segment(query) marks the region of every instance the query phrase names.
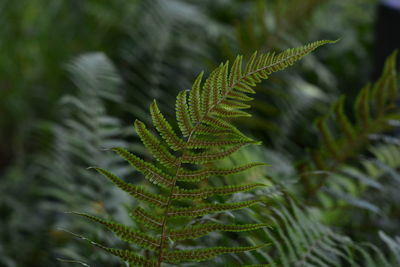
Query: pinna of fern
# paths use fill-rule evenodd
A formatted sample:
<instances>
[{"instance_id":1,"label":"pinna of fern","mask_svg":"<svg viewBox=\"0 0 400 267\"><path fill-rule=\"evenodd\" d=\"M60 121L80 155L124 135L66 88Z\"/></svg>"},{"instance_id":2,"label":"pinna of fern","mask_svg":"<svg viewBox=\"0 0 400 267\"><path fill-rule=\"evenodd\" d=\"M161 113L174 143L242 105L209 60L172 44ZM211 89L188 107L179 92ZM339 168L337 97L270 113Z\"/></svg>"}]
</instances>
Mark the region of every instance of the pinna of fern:
<instances>
[{"instance_id":1,"label":"pinna of fern","mask_svg":"<svg viewBox=\"0 0 400 267\"><path fill-rule=\"evenodd\" d=\"M203 261L225 253L233 253L259 249L262 245L239 247L216 247L180 250L170 246L170 241L177 241L194 239L215 231L237 232L255 230L266 226L266 224L223 225L214 223L196 224L191 226L175 229L171 227L174 220L185 220L189 223L191 218L224 211L240 209L253 206L263 200L257 199L238 202L214 203L206 200L212 196L227 195L254 189L264 185L259 183L239 185L229 185L218 187L206 187L203 182L197 186L191 184L205 181L211 177L235 174L264 164L255 162L229 168L218 168L218 160L225 158L246 145L258 143L241 132L229 121L233 118L251 115L243 110L251 106L244 103L253 99L248 95L256 93L252 88L273 73L284 69L320 46L332 42L323 40L311 43L302 47L289 49L277 54L273 53L261 54L254 53L242 70L242 56L238 56L230 68L228 62L222 64L210 74L208 78L202 83L203 72L196 78L190 91L183 91L178 94L176 101L176 120L183 137L179 136L161 112L155 100L151 105L150 110L153 124L159 135L153 134L142 121L135 120L135 129L144 145L157 162L148 162L122 148L113 148L113 150L128 162L149 181L159 188L154 193L146 188L127 183L110 172L96 167L97 171L133 197L146 203L143 208L138 207L131 212L137 223L148 229L148 233L144 233L124 225L85 214L78 214L101 224L116 234L120 239L146 249L145 256L139 255L132 250L109 248L93 242L96 245L134 266L160 266L164 263L177 263L189 261Z\"/></svg>"}]
</instances>

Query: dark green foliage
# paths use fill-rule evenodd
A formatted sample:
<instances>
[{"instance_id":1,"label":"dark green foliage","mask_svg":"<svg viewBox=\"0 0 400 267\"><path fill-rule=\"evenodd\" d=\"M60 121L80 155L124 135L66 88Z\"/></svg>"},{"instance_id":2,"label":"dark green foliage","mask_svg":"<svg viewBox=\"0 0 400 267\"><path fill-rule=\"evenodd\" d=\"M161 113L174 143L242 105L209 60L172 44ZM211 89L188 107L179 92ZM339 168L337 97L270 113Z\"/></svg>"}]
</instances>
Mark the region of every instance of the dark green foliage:
<instances>
[{"instance_id":1,"label":"dark green foliage","mask_svg":"<svg viewBox=\"0 0 400 267\"><path fill-rule=\"evenodd\" d=\"M276 231L267 230L268 235L272 241L275 248L278 254L278 261L271 261L272 266L277 266L276 264L287 267L292 266L341 266L345 264L350 267L353 261L350 250L351 244L350 240L333 232L330 228L322 225L309 214L304 213L299 208L292 204L291 211L283 207L274 210L275 214L274 218Z\"/></svg>"},{"instance_id":2,"label":"dark green foliage","mask_svg":"<svg viewBox=\"0 0 400 267\"><path fill-rule=\"evenodd\" d=\"M381 136L388 140L382 140L383 143L371 145L369 149L369 156L359 160L358 164L346 165L340 167L338 171L332 174L326 184L324 192L333 198L329 202L325 196L325 205L329 205L331 210L342 210L342 216L347 219L343 223L349 221L352 223L344 230L358 240L367 240L375 244L379 244L380 240L376 234L379 231L383 231L391 236L398 235L399 214L400 210L398 189L400 180L399 171L400 164L399 149L398 145L390 143L398 139L394 137ZM356 229L364 229L361 233Z\"/></svg>"},{"instance_id":3,"label":"dark green foliage","mask_svg":"<svg viewBox=\"0 0 400 267\"><path fill-rule=\"evenodd\" d=\"M265 259L269 266L282 266L286 267L297 266L349 266L353 267L358 266L367 266L371 267L386 266L397 266L400 262L399 254L400 244L398 238L393 239L381 231L379 234L380 238L389 249L388 255L384 255L383 248L367 243L359 243L355 242L348 237L337 233L327 226L320 223L309 211L305 211L291 202L290 208L280 207L274 210L273 220L275 223L272 230L265 230L272 243L273 250L269 254L276 256L272 258L268 255Z\"/></svg>"},{"instance_id":4,"label":"dark green foliage","mask_svg":"<svg viewBox=\"0 0 400 267\"><path fill-rule=\"evenodd\" d=\"M212 231L244 231L253 230L266 226L266 224L254 225L196 225L190 228L179 229L170 229L171 221L176 218L184 218L197 217L212 213L230 210L236 210L252 206L261 201L257 199L228 203L192 202L190 206L184 207L174 202L184 194L184 199L193 200L200 199L254 189L260 184L231 187L186 189L176 184L180 181L198 182L213 176L236 174L262 164L253 163L230 169L209 169L202 166L203 162L214 165L215 161L229 156L243 145L257 143L239 131L228 119L250 115L242 110L241 102L250 100L247 94L254 94L253 86L265 79L272 73L286 68L318 47L332 41L318 41L299 48L289 49L278 54L273 53L261 54L254 53L242 70L242 57L238 56L229 70L229 63L222 64L212 72L202 86L202 73L195 81L187 99L186 93L179 93L176 102L176 110L178 125L184 138L179 136L161 112L156 102L151 103L150 110L153 123L160 137L152 134L139 119L135 123L135 129L147 149L161 165L148 162L122 148L113 148L120 156L126 160L148 180L161 188L159 193L151 193L143 188L128 184L116 176L100 168L95 168L123 190L138 199L161 208L157 219L143 210L136 210L135 218L140 217L137 223L144 223L147 228L161 228L156 238L143 234L119 224L88 215L79 214L104 225L124 240L154 251L151 257L157 260L156 266L160 266L164 262L175 263L189 261L202 261L226 253L247 251L257 249L259 245L244 247L215 247L187 250L176 250L169 247L168 239L174 240L198 238ZM107 248L106 250L132 264L146 266L152 265L135 254ZM196 166L194 171L192 166L184 166L186 162ZM181 232L181 238L175 237ZM203 131L197 131L201 127Z\"/></svg>"},{"instance_id":5,"label":"dark green foliage","mask_svg":"<svg viewBox=\"0 0 400 267\"><path fill-rule=\"evenodd\" d=\"M398 119L400 114L396 108L397 90L397 78L396 67L397 53L393 53L387 60L386 64L381 77L377 82L372 85L368 85L359 92L354 104L354 118L350 118L344 111L345 96L340 97L337 102L333 104L331 110L328 114L321 117L315 123L320 135L321 143L319 147L311 152L311 159L306 171L314 170L327 171L333 171L343 162L350 160L359 155L359 152L366 148L366 145L370 142L369 137L373 134L382 133L391 129L390 120ZM327 178L327 175L315 177L309 176L308 189L310 195L314 194L323 186Z\"/></svg>"},{"instance_id":6,"label":"dark green foliage","mask_svg":"<svg viewBox=\"0 0 400 267\"><path fill-rule=\"evenodd\" d=\"M238 210L218 212L199 217L170 219L169 249L176 251L213 247L232 247L270 243L257 251L221 256L202 264L213 266L239 266L249 263L281 263L276 247L261 229L237 234L232 226L275 226L270 232L301 232L287 229L278 213L285 214L285 207L271 203L276 198L305 199L303 187L314 190L318 198L308 198L305 217L317 214L315 221L328 223L331 229L358 241L368 241L382 249L383 255L392 255L376 233L382 229L393 241L398 233L399 217L398 168L398 140L378 130L367 138L354 125L367 125L372 122L364 114L375 114L376 108L358 102L359 115L351 111L358 89L368 80L372 62L372 24L376 0L333 1L329 0L256 0L248 1L192 0L78 1L21 0L0 2L1 39L0 122L0 221L0 266L66 266L89 263L95 266L120 266L120 259L81 242L75 242L63 229L81 233L97 242L96 246L129 260L153 266L152 251L134 244L120 243L112 234L102 230L105 225L66 214L65 211L82 211L107 222L115 222L156 239L161 231L163 208L167 189L148 186L148 181L115 154L104 152L102 148L121 147L154 166L146 165L148 177L170 174L164 165L173 165L179 157L187 170L180 172L173 200L176 208L223 203L244 202L260 198L269 202ZM224 100L225 110L216 109L235 120L235 125L255 139L263 141L264 146L253 146L243 143L221 149L198 149L183 156L158 138L147 110L154 98L164 115L179 138L187 138L193 125L190 103L195 95L186 89L178 94L177 90L190 88L194 73L215 68L224 58L233 63L238 52L248 59L255 50L262 52L300 45L305 40L341 37L340 44L321 50L317 56L309 56L294 68L276 75L257 87L257 98L232 92L232 97L250 101ZM311 121L322 114L329 118L319 126L325 133L325 139L335 142L343 138L365 141L350 156L338 162L341 151L336 146L318 145L332 152L322 161L335 166L328 170L320 170L314 166L306 171L296 172L295 163L308 157L305 148L318 146ZM232 134L230 125L212 118L205 118L212 127L202 124L196 130L201 138L211 136L247 139L238 132ZM92 50L101 50L112 60L105 65L98 57L85 55L65 72L63 65L77 54ZM377 109L384 110L386 94L374 93L372 86L359 97L376 99ZM328 115L326 107L340 92L345 94ZM141 120L134 124L139 136L132 136L130 128L120 127L133 122L132 117ZM102 166L105 179L92 170L86 170L86 166ZM304 254L303 247L295 245L294 255ZM269 168L258 167L257 162L269 162ZM375 257L368 248L364 254L375 261ZM171 265L200 266L198 262ZM327 251L321 250L322 256L313 253L313 257L324 258ZM199 98L204 84L199 77ZM252 117L242 116L241 111L250 112ZM286 259L292 258L288 245ZM317 183L327 178L319 190ZM139 138L144 139L145 147L138 143ZM211 146L210 142L192 145ZM288 244L282 236L281 247ZM172 106L175 100L176 122ZM239 169L248 171L230 175ZM273 209L275 221L269 219ZM113 180L118 186L112 186L108 180ZM186 228L192 235L186 239ZM73 76L74 86L67 76ZM377 266L389 266L382 261ZM389 124L398 124L395 118ZM272 260L263 260L268 254ZM292 234L293 239L303 239Z\"/></svg>"},{"instance_id":7,"label":"dark green foliage","mask_svg":"<svg viewBox=\"0 0 400 267\"><path fill-rule=\"evenodd\" d=\"M212 258L225 253L235 253L247 251L255 250L262 247L263 245L258 246L240 247L217 247L200 249L171 252L166 253L165 257L165 261L169 263L178 263L188 261L193 261L198 262L203 261L207 259ZM248 230L250 229L245 229Z\"/></svg>"},{"instance_id":8,"label":"dark green foliage","mask_svg":"<svg viewBox=\"0 0 400 267\"><path fill-rule=\"evenodd\" d=\"M268 224L256 224L234 225L224 225L212 223L213 224L207 223L209 224L199 224L192 227L188 227L180 230L173 230L169 232L168 237L175 241L178 240L194 239L205 235L210 232L216 231L237 232L245 231L254 230L268 226Z\"/></svg>"}]
</instances>

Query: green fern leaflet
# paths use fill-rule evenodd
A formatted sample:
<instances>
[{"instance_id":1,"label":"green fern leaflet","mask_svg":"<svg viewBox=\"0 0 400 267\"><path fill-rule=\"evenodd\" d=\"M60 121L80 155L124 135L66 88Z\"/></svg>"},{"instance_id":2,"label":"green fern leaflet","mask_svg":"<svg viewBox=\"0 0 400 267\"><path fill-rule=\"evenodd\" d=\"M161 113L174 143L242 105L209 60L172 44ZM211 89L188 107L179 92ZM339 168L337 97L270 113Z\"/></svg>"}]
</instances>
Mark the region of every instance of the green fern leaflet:
<instances>
[{"instance_id":1,"label":"green fern leaflet","mask_svg":"<svg viewBox=\"0 0 400 267\"><path fill-rule=\"evenodd\" d=\"M318 41L302 47L289 49L280 53L253 54L243 69L242 56L238 56L230 68L228 61L215 69L203 83L203 73L196 78L190 91L183 91L178 94L176 102L176 119L181 133L178 134L164 116L154 101L150 108L153 123L158 135L149 130L143 122L136 120L135 129L144 145L156 161L148 162L122 148L112 149L144 176L149 181L159 188L156 194L145 188L129 184L112 174L100 168L94 168L102 175L135 198L145 203L144 208L137 208L132 212L136 221L150 232L144 233L118 223L83 214L79 214L106 227L124 241L135 244L146 249L146 253L139 255L133 251L109 248L99 244L94 244L134 266L160 266L164 263L176 263L192 261L203 261L225 253L235 253L258 249L264 245L237 247L214 247L186 250L181 250L170 247L169 241L178 241L198 238L214 231L224 231L237 232L254 230L267 226L263 224L230 225L216 224L194 224L174 230L171 222L177 218L184 219L190 222L191 218L224 211L240 209L256 205L261 201L256 199L247 201L230 203L209 203L206 199L218 195L227 195L248 190L252 190L263 185L258 184L233 185L221 187L204 187L202 183L196 187L184 188L187 183L197 183L216 176L233 175L261 165L263 163L250 163L230 168L218 168L216 162L227 157L244 146L260 143L248 137L231 124L230 119L251 115L243 110L249 107L245 102L253 99L248 95L256 93L252 88L273 73L284 69L319 47L333 41ZM151 212L145 210L151 207Z\"/></svg>"}]
</instances>

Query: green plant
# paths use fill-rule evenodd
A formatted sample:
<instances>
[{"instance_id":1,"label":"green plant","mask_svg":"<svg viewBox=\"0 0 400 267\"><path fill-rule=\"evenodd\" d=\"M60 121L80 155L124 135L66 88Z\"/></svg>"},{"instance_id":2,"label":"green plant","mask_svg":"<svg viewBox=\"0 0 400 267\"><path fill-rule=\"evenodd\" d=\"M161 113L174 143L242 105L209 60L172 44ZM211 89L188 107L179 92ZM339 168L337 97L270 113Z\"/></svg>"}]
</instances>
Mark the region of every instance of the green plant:
<instances>
[{"instance_id":1,"label":"green plant","mask_svg":"<svg viewBox=\"0 0 400 267\"><path fill-rule=\"evenodd\" d=\"M367 266L371 267L384 266L398 266L400 262L399 254L400 244L398 237L393 238L379 230L379 238L388 248L387 253L381 248L369 243L356 242L344 235L338 233L331 228L319 222L314 209L314 215L311 209L302 209L290 201L288 207L284 206L280 206L272 208L274 213L271 217L273 222L272 229L264 229L273 246L271 251L267 254L263 254L268 265L261 266L282 266L286 267L299 266L350 266L354 267L359 266Z\"/></svg>"},{"instance_id":2,"label":"green plant","mask_svg":"<svg viewBox=\"0 0 400 267\"><path fill-rule=\"evenodd\" d=\"M392 129L391 121L399 118L399 113L396 106L397 92L397 79L396 66L397 54L395 51L387 60L382 75L377 82L372 85L369 84L360 90L354 103L354 114L350 114L356 118L351 118L345 111L345 96L340 97L332 106L330 111L316 120L316 124L321 142L318 147L311 152L311 158L307 164L303 171L317 170L326 172L325 174L316 176L312 175L304 175L309 198L315 195L326 182L329 177L329 172L335 171L342 163L352 160L358 156L365 150L370 142L370 136L373 134L383 133Z\"/></svg>"},{"instance_id":3,"label":"green plant","mask_svg":"<svg viewBox=\"0 0 400 267\"><path fill-rule=\"evenodd\" d=\"M176 250L172 242L197 238L214 231L231 231L236 232L254 230L266 226L266 224L225 225L215 224L202 224L181 228L173 228L189 224L191 218L228 210L235 210L253 206L263 200L257 199L231 203L214 203L204 200L212 197L255 189L263 184L230 185L219 187L208 187L203 184L196 188L192 183L206 181L209 177L235 174L263 164L254 162L231 168L218 168L218 160L223 159L246 145L259 143L245 135L230 123L228 119L250 115L242 110L250 107L243 102L253 99L247 95L255 93L252 87L268 77L271 73L282 70L320 46L333 41L318 41L302 47L287 50L278 54L273 53L261 54L254 53L242 72L242 57L238 56L230 69L227 62L221 65L209 75L204 84L201 85L203 72L197 77L188 96L185 90L178 94L176 104L176 116L178 126L184 138L179 137L162 114L155 101L150 108L153 123L161 139L152 134L141 121L135 120L135 129L144 145L158 162L154 164L143 160L122 148L112 148L115 152L125 159L148 180L159 187L155 192L125 182L113 174L101 168L94 168L100 173L109 179L120 188L136 198L143 201L152 209L152 213L140 207L133 210L132 215L138 223L148 230L152 229L156 237L121 224L85 214L76 213L94 221L101 223L123 240L147 249L142 257L132 251L110 248L94 242L92 243L134 265L147 266L159 266L163 263L176 263L188 261L202 261L224 253L239 252L257 249L263 245L240 247L216 247L185 250Z\"/></svg>"},{"instance_id":4,"label":"green plant","mask_svg":"<svg viewBox=\"0 0 400 267\"><path fill-rule=\"evenodd\" d=\"M52 132L52 138L47 151L44 151L35 157L34 166L38 167L34 176L34 180L41 180L40 188L35 190L39 191L41 205L47 205L43 213L54 219L47 231L53 242L52 257L72 258L80 260L85 259L108 265L117 260L106 257L101 253L89 253L87 247L72 245L64 240L71 237L59 229L67 228L73 231L91 232L90 238L95 237L101 240L109 239L107 235L95 235L100 229L85 221L72 220L70 214L59 214L60 209L65 211L78 209L101 216L113 216L125 222L130 220L124 211L124 207L117 202L128 202L128 197L107 186L107 181L99 179L86 170L86 167L96 164L100 164L118 175L125 175L132 174L133 170L124 166L124 161L116 155L104 153L102 148L113 146L127 146L127 142L121 141L122 137L127 137L128 129L123 127L121 121L110 113L110 105L117 102L120 106L124 105L123 96L120 91L122 81L114 65L109 58L102 53L95 52L80 55L66 65L69 74L77 89L77 93L73 95L66 95L61 98L59 108L60 112L59 116L62 120L58 123L50 124ZM111 199L115 201L103 202L103 199Z\"/></svg>"}]
</instances>

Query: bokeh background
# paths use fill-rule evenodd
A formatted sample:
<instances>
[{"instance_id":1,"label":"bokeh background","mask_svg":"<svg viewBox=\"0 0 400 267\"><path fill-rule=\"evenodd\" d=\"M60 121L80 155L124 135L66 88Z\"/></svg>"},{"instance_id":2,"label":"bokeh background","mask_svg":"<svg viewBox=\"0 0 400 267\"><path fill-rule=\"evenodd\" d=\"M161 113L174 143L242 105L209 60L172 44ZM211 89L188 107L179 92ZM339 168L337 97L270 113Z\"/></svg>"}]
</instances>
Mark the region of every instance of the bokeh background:
<instances>
[{"instance_id":1,"label":"bokeh background","mask_svg":"<svg viewBox=\"0 0 400 267\"><path fill-rule=\"evenodd\" d=\"M190 88L193 79L204 69L207 73L223 61L234 59L237 54L248 56L255 51L279 51L321 39L341 39L337 44L323 47L288 70L277 74L260 86L257 99L254 103L253 120L239 121L240 127L263 141L265 149L242 154L238 157L261 157L273 166L271 172L280 178L295 175L295 162L302 159L306 147L315 147L316 132L313 123L316 118L329 110L329 104L345 93L350 102L365 84L376 79L375 72L381 68L376 49L375 36L378 4L376 0L204 0L200 1L190 0L23 0L13 1L1 0L0 5L0 249L0 266L76 266L61 259L73 259L99 266L121 266L117 259L78 239L64 230L76 232L111 245L116 245L117 241L99 226L66 213L70 211L83 211L128 222L127 207L135 204L127 196L86 168L90 166L101 166L136 183L140 179L136 173L106 149L115 146L122 146L143 155L147 154L140 145L131 126L136 118L149 123L148 106L155 97L165 113L172 116L175 98L178 91ZM395 221L388 221L385 230L395 232L399 230ZM343 221L343 232L352 228ZM370 236L363 236L360 240L375 240Z\"/></svg>"}]
</instances>

